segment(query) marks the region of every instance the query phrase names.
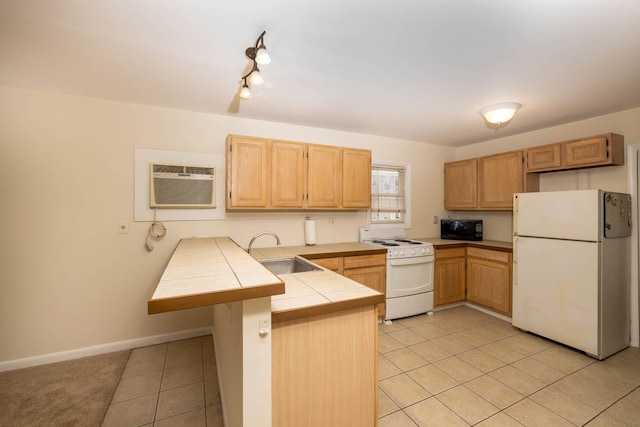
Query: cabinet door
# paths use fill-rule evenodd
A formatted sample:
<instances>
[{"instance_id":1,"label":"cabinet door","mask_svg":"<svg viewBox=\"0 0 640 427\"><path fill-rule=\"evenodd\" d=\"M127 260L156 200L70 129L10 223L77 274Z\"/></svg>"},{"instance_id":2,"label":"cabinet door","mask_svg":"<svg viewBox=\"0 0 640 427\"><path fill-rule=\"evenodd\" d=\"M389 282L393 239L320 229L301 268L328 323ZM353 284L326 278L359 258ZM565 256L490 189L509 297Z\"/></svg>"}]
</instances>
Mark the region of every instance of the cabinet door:
<instances>
[{"instance_id":1,"label":"cabinet door","mask_svg":"<svg viewBox=\"0 0 640 427\"><path fill-rule=\"evenodd\" d=\"M523 192L524 187L523 180L523 151L515 151L513 152L503 153L496 155L483 157L478 160L478 185L479 205L480 209L511 210L513 203L513 194Z\"/></svg>"},{"instance_id":2,"label":"cabinet door","mask_svg":"<svg viewBox=\"0 0 640 427\"><path fill-rule=\"evenodd\" d=\"M509 316L511 315L511 269L510 264L482 258L467 257L467 300L473 302Z\"/></svg>"},{"instance_id":3,"label":"cabinet door","mask_svg":"<svg viewBox=\"0 0 640 427\"><path fill-rule=\"evenodd\" d=\"M466 281L465 258L463 257L446 258L442 259L436 259L435 263L434 284L434 305L437 306L466 300L465 299L465 285Z\"/></svg>"},{"instance_id":4,"label":"cabinet door","mask_svg":"<svg viewBox=\"0 0 640 427\"><path fill-rule=\"evenodd\" d=\"M278 141L272 141L271 156L271 207L296 208L304 208L304 203L306 176L306 165L305 160L306 145L301 143Z\"/></svg>"},{"instance_id":5,"label":"cabinet door","mask_svg":"<svg viewBox=\"0 0 640 427\"><path fill-rule=\"evenodd\" d=\"M562 167L561 156L561 144L554 144L527 149L527 171L535 172L558 169Z\"/></svg>"},{"instance_id":6,"label":"cabinet door","mask_svg":"<svg viewBox=\"0 0 640 427\"><path fill-rule=\"evenodd\" d=\"M475 209L477 206L477 159L471 159L467 160L447 163L444 166L445 200L445 209L455 210L458 209Z\"/></svg>"},{"instance_id":7,"label":"cabinet door","mask_svg":"<svg viewBox=\"0 0 640 427\"><path fill-rule=\"evenodd\" d=\"M308 144L308 153L307 186L308 195L307 204L307 208L336 208L340 206L340 194L342 186L342 173L341 148L337 147Z\"/></svg>"},{"instance_id":8,"label":"cabinet door","mask_svg":"<svg viewBox=\"0 0 640 427\"><path fill-rule=\"evenodd\" d=\"M386 266L372 266L370 267L363 267L347 269L344 270L344 276L373 289L381 293L386 294ZM383 317L386 315L384 302L377 305L378 311L378 316ZM345 263L349 258L349 257L345 258Z\"/></svg>"},{"instance_id":9,"label":"cabinet door","mask_svg":"<svg viewBox=\"0 0 640 427\"><path fill-rule=\"evenodd\" d=\"M343 208L369 208L371 205L371 150L345 149L343 151L343 167L342 204Z\"/></svg>"},{"instance_id":10,"label":"cabinet door","mask_svg":"<svg viewBox=\"0 0 640 427\"><path fill-rule=\"evenodd\" d=\"M586 166L601 163L605 163L609 160L608 140L605 136L567 142L563 145L566 157L566 165L571 167L574 166Z\"/></svg>"},{"instance_id":11,"label":"cabinet door","mask_svg":"<svg viewBox=\"0 0 640 427\"><path fill-rule=\"evenodd\" d=\"M270 141L257 138L230 136L227 141L227 208L256 208L267 207L269 188L269 163Z\"/></svg>"}]
</instances>

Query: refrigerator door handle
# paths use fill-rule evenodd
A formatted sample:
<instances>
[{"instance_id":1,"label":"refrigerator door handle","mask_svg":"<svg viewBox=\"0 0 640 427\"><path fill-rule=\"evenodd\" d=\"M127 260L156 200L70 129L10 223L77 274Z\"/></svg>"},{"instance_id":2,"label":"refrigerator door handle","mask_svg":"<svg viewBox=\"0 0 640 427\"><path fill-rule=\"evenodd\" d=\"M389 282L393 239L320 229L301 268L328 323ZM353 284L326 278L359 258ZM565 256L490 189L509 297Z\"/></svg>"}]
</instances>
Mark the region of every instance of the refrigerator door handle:
<instances>
[{"instance_id":1,"label":"refrigerator door handle","mask_svg":"<svg viewBox=\"0 0 640 427\"><path fill-rule=\"evenodd\" d=\"M519 206L518 200L518 196L516 192L513 197L513 215L512 213L513 221L513 232L514 236L517 235L517 229L518 231L517 224L517 220L518 204Z\"/></svg>"},{"instance_id":2,"label":"refrigerator door handle","mask_svg":"<svg viewBox=\"0 0 640 427\"><path fill-rule=\"evenodd\" d=\"M513 286L517 286L518 284L518 264L517 249L518 237L514 235L513 250L513 267L512 265L513 271L512 270L513 275Z\"/></svg>"}]
</instances>

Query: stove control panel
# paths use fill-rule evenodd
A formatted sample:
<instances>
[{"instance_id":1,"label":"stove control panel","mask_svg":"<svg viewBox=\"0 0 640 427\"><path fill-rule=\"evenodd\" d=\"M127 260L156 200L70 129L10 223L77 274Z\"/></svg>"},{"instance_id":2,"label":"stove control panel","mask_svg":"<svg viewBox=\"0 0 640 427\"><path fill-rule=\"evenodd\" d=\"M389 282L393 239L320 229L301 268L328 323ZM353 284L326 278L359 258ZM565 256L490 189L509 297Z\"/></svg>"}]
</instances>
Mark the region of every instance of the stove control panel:
<instances>
[{"instance_id":1,"label":"stove control panel","mask_svg":"<svg viewBox=\"0 0 640 427\"><path fill-rule=\"evenodd\" d=\"M408 258L433 255L433 249L429 244L428 246L414 247L408 248L406 247L389 249L387 253L387 258Z\"/></svg>"}]
</instances>

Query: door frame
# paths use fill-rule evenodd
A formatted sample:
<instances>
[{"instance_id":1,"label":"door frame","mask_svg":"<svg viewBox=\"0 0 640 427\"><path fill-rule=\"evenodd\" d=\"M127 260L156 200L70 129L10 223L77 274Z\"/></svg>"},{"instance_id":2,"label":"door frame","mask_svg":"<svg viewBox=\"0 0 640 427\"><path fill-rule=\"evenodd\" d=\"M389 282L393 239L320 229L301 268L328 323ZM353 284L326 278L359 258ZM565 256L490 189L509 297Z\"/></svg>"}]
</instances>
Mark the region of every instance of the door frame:
<instances>
[{"instance_id":1,"label":"door frame","mask_svg":"<svg viewBox=\"0 0 640 427\"><path fill-rule=\"evenodd\" d=\"M631 308L630 312L631 316L631 346L640 347L640 313L639 270L638 266L640 262L640 224L638 220L640 207L640 182L639 184L640 143L627 145L627 166L628 189L635 203L632 207L632 222L635 226L631 236L631 252L630 279L631 289L630 300Z\"/></svg>"}]
</instances>

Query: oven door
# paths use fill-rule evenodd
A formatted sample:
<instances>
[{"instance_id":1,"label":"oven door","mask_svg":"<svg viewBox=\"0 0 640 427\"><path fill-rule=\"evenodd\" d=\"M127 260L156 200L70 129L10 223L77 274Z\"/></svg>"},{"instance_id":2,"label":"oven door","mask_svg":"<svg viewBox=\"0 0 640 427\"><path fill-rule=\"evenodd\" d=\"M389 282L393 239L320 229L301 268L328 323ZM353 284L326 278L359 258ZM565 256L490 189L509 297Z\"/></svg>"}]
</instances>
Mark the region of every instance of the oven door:
<instances>
[{"instance_id":1,"label":"oven door","mask_svg":"<svg viewBox=\"0 0 640 427\"><path fill-rule=\"evenodd\" d=\"M387 262L387 274L386 281L387 290L386 298L392 298L413 295L430 291L433 291L434 263L434 256L419 257L402 259L389 259Z\"/></svg>"}]
</instances>

